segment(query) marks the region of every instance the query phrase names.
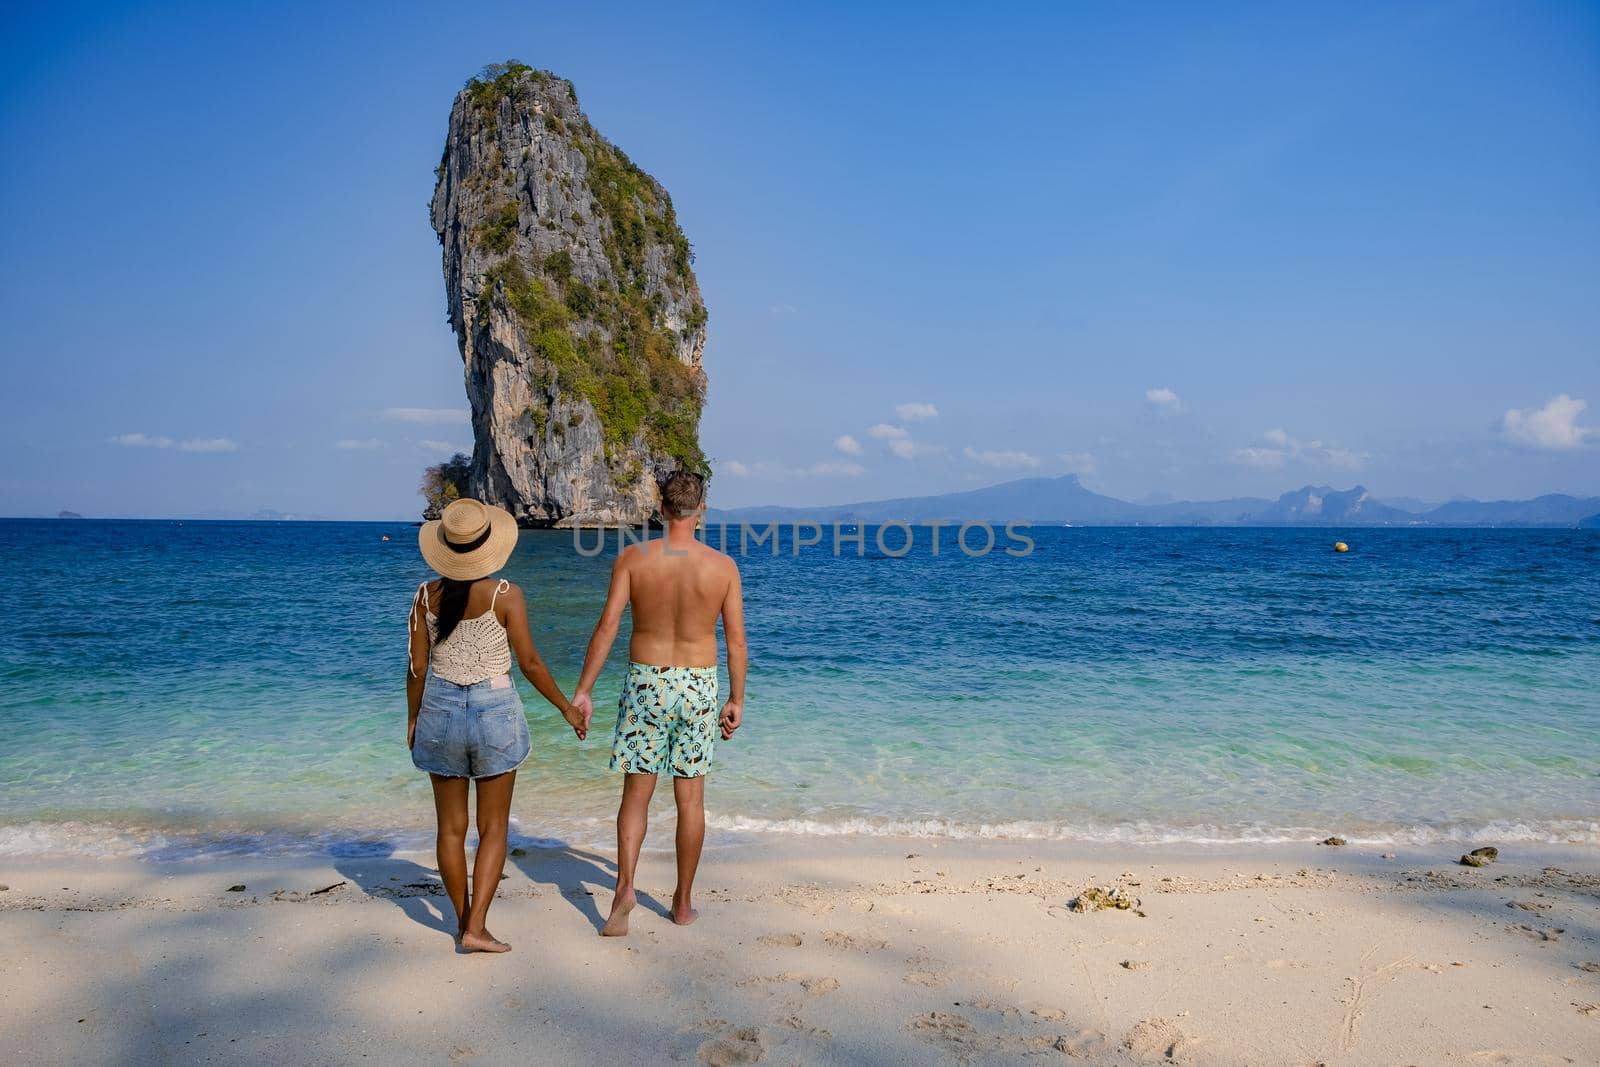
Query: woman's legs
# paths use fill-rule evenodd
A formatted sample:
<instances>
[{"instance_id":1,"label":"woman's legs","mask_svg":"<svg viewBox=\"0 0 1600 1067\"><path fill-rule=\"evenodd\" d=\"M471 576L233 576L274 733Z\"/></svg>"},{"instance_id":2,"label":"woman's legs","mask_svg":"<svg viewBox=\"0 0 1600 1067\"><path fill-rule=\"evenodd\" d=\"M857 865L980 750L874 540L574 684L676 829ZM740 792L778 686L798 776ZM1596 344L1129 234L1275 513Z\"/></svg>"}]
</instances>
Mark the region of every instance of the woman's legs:
<instances>
[{"instance_id":1,"label":"woman's legs","mask_svg":"<svg viewBox=\"0 0 1600 1067\"><path fill-rule=\"evenodd\" d=\"M500 882L506 856L509 815L516 774L515 770L491 777L476 779L477 805L476 818L479 840L473 871L473 891L471 905L463 926L461 945L472 951L504 952L510 949L509 945L494 938L486 929L486 915Z\"/></svg>"},{"instance_id":2,"label":"woman's legs","mask_svg":"<svg viewBox=\"0 0 1600 1067\"><path fill-rule=\"evenodd\" d=\"M469 780L461 777L449 777L431 774L436 809L437 829L437 859L441 877L457 917L458 933L466 927L468 911L465 843L468 826L468 802Z\"/></svg>"}]
</instances>

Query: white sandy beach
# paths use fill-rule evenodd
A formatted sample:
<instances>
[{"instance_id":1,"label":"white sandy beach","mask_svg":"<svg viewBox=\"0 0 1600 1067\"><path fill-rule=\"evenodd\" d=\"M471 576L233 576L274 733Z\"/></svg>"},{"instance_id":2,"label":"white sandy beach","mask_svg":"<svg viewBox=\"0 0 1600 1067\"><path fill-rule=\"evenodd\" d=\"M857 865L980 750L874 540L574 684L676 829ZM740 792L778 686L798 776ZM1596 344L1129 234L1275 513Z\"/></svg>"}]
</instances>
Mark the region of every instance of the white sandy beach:
<instances>
[{"instance_id":1,"label":"white sandy beach","mask_svg":"<svg viewBox=\"0 0 1600 1067\"><path fill-rule=\"evenodd\" d=\"M575 850L536 850L512 860L490 927L516 947L507 957L455 956L427 855L351 860L207 860L174 865L8 862L0 875L5 993L0 1015L0 1059L12 1063L515 1063L666 1062L814 1064L1074 1062L1220 1064L1600 1063L1600 859L1589 849L1509 850L1489 869L1460 868L1444 849L1382 858L1377 849L1288 846L1237 850L1094 848L1045 843L772 837L707 853L697 925L677 929L661 913L673 885L670 852L646 852L639 883L649 895L625 941L595 936L611 883L604 858ZM1140 911L1073 912L1065 905L1083 887L1119 885L1141 898Z\"/></svg>"}]
</instances>

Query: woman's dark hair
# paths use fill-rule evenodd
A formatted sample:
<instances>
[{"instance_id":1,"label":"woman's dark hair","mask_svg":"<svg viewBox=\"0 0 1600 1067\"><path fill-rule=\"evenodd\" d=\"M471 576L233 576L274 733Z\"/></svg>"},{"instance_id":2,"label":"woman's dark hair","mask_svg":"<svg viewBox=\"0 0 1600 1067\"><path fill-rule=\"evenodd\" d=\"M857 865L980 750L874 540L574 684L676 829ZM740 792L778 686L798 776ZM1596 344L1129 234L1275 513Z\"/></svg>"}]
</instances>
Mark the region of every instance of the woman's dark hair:
<instances>
[{"instance_id":1,"label":"woman's dark hair","mask_svg":"<svg viewBox=\"0 0 1600 1067\"><path fill-rule=\"evenodd\" d=\"M447 639L462 620L467 606L470 591L476 580L465 581L446 578L442 578L438 609L436 613L437 636L435 640L435 644L441 644Z\"/></svg>"}]
</instances>

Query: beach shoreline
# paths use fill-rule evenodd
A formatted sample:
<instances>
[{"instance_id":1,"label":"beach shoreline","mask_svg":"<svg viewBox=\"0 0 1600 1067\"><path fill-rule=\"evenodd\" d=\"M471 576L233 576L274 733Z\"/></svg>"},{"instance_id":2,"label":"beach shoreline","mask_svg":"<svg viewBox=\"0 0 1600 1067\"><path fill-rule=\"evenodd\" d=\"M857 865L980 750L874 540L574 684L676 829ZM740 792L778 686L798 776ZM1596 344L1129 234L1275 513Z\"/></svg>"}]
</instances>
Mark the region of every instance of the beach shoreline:
<instances>
[{"instance_id":1,"label":"beach shoreline","mask_svg":"<svg viewBox=\"0 0 1600 1067\"><path fill-rule=\"evenodd\" d=\"M1213 846L764 835L707 853L694 927L673 927L660 908L673 889L670 850L649 848L639 868L643 907L625 941L595 937L612 885L609 852L535 847L512 857L489 926L517 948L505 958L455 956L431 855L215 857L170 863L72 858L7 859L0 875L8 997L0 1016L0 1056L27 1063L285 1062L567 1063L650 1058L694 1063L1172 1062L1197 1064L1584 1063L1600 1056L1600 850L1585 846L1510 846L1486 869L1459 866L1460 849L1297 845ZM1092 886L1122 887L1138 908L1077 913L1068 902Z\"/></svg>"}]
</instances>

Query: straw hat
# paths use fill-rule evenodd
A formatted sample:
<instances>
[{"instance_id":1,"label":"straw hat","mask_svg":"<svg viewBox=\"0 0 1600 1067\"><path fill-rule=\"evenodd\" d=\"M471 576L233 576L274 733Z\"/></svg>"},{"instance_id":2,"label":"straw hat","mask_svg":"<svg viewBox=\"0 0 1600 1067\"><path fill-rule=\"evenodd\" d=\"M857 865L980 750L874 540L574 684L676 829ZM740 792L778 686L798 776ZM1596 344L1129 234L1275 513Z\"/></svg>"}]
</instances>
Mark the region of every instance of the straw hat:
<instances>
[{"instance_id":1,"label":"straw hat","mask_svg":"<svg viewBox=\"0 0 1600 1067\"><path fill-rule=\"evenodd\" d=\"M502 568L514 550L518 537L518 527L513 517L504 510L467 497L452 502L443 509L440 519L424 523L419 532L419 547L426 562L443 577L463 581L484 578Z\"/></svg>"}]
</instances>

